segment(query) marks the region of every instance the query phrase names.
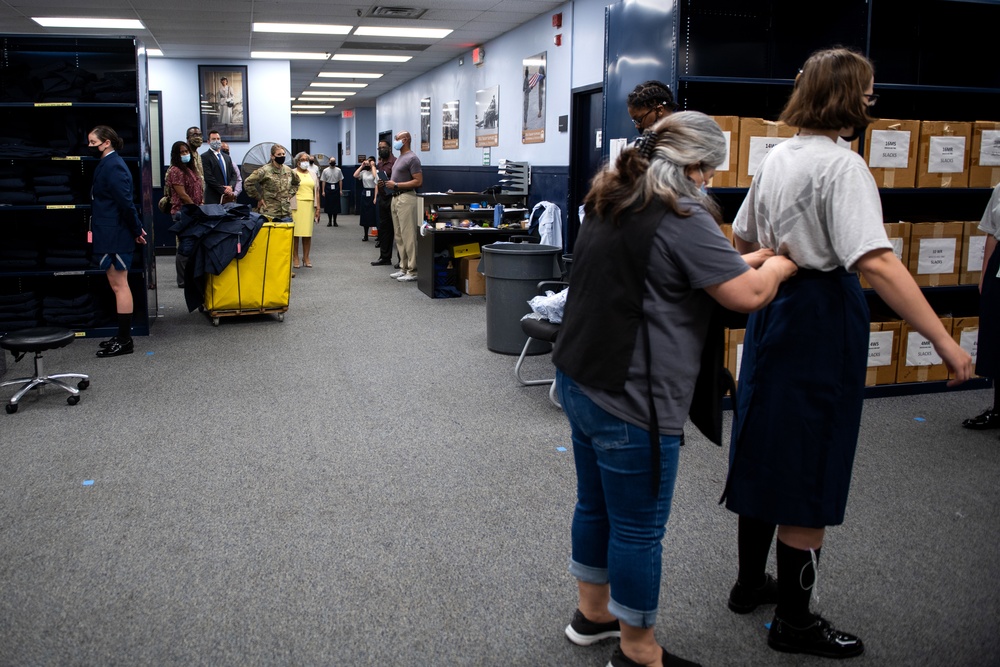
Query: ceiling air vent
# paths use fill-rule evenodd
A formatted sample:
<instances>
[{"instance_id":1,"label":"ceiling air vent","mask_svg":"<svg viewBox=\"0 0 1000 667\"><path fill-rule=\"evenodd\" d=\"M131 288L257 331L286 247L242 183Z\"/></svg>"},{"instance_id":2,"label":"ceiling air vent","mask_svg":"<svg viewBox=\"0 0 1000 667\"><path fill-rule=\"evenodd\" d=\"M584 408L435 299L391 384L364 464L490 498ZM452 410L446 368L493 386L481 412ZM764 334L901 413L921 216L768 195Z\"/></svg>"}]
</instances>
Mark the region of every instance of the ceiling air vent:
<instances>
[{"instance_id":1,"label":"ceiling air vent","mask_svg":"<svg viewBox=\"0 0 1000 667\"><path fill-rule=\"evenodd\" d=\"M365 16L372 17L398 19L416 19L423 15L427 9L419 8L375 6Z\"/></svg>"}]
</instances>

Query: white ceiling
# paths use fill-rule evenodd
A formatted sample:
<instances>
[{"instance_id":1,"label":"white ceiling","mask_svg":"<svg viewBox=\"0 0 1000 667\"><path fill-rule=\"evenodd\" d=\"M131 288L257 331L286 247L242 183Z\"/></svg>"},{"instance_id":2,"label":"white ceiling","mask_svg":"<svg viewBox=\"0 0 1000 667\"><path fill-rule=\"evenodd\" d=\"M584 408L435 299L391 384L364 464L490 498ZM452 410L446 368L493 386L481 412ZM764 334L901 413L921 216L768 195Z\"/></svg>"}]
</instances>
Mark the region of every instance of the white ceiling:
<instances>
[{"instance_id":1,"label":"white ceiling","mask_svg":"<svg viewBox=\"0 0 1000 667\"><path fill-rule=\"evenodd\" d=\"M382 72L383 78L357 80L370 85L326 113L337 116L343 108L373 107L377 97L448 61L463 56L470 62L472 49L564 4L565 0L394 0L388 4L326 0L0 0L0 32L50 34L119 34L123 31L42 28L31 17L100 17L139 19L147 29L137 34L148 48L159 48L167 58L249 59L251 51L296 51L342 53L412 55L408 63L368 63L303 60L291 60L291 97L297 97L315 81L352 81L343 79L316 79L319 71ZM316 23L358 26L449 28L454 32L440 40L365 37L349 35L307 35L251 32L253 22ZM370 16L381 7L425 10L416 20Z\"/></svg>"}]
</instances>

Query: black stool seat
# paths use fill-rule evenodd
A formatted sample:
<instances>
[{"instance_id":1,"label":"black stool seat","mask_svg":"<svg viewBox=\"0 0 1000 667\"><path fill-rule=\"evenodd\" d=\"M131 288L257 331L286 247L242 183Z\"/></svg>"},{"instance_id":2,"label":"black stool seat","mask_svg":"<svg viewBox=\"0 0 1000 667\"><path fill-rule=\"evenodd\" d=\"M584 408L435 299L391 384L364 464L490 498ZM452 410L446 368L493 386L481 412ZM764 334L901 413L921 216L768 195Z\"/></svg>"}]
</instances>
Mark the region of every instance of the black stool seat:
<instances>
[{"instance_id":1,"label":"black stool seat","mask_svg":"<svg viewBox=\"0 0 1000 667\"><path fill-rule=\"evenodd\" d=\"M554 324L547 319L538 319L531 317L526 317L520 320L522 331L531 338L553 343L555 342L560 328L560 324Z\"/></svg>"},{"instance_id":2,"label":"black stool seat","mask_svg":"<svg viewBox=\"0 0 1000 667\"><path fill-rule=\"evenodd\" d=\"M28 353L34 353L34 376L21 378L0 383L0 387L15 385L22 385L5 407L7 413L12 414L17 411L19 402L29 391L47 384L56 386L70 393L67 402L71 405L76 405L80 399L80 391L89 387L89 376L84 374L69 373L46 375L43 368L42 352L64 347L75 341L76 335L72 330L58 327L39 327L8 333L0 338L0 348L11 351L18 362ZM80 380L75 388L62 380L71 378Z\"/></svg>"},{"instance_id":3,"label":"black stool seat","mask_svg":"<svg viewBox=\"0 0 1000 667\"><path fill-rule=\"evenodd\" d=\"M58 327L38 327L9 333L0 338L0 348L16 352L38 352L61 348L66 346L73 342L76 336L72 330Z\"/></svg>"}]
</instances>

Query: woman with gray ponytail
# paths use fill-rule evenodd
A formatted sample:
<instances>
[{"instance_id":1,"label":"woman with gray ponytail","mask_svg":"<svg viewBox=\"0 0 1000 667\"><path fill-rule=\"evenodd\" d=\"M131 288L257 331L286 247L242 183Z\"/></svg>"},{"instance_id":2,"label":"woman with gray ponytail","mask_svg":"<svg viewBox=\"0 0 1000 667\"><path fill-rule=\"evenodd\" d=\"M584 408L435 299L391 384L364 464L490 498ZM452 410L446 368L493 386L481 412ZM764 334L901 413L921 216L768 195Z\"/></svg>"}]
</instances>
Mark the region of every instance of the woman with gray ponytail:
<instances>
[{"instance_id":1,"label":"woman with gray ponytail","mask_svg":"<svg viewBox=\"0 0 1000 667\"><path fill-rule=\"evenodd\" d=\"M725 158L726 140L717 123L699 112L682 112L663 117L620 155L614 168L596 176L585 202L587 219L574 248L573 282L554 355L560 399L570 423L578 483L577 500L573 520L570 571L578 581L578 608L565 632L570 641L584 646L620 636L621 644L611 657L611 667L697 664L666 653L654 635L661 574L661 542L669 515L681 441L714 301L732 310L747 312L763 307L775 296L779 284L797 271L793 262L766 249L741 257L720 231L718 206L701 190Z\"/></svg>"}]
</instances>

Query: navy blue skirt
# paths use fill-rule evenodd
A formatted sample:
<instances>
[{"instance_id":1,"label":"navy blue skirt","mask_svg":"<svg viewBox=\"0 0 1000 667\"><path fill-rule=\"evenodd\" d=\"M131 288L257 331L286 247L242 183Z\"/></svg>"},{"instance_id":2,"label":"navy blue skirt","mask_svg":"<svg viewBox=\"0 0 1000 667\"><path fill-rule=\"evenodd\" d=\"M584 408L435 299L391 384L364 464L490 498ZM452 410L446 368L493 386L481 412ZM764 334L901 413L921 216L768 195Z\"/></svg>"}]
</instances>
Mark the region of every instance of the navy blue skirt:
<instances>
[{"instance_id":1,"label":"navy blue skirt","mask_svg":"<svg viewBox=\"0 0 1000 667\"><path fill-rule=\"evenodd\" d=\"M830 272L802 270L782 286L772 304L750 316L745 337L730 450L730 468L726 492L726 507L738 514L781 525L817 528L843 523L862 413L869 338L869 311L856 275L840 269Z\"/></svg>"},{"instance_id":2,"label":"navy blue skirt","mask_svg":"<svg viewBox=\"0 0 1000 667\"><path fill-rule=\"evenodd\" d=\"M1000 278L997 274L1000 270L1000 249L996 249L988 260L981 293L979 331L976 366L976 374L996 380L1000 377Z\"/></svg>"},{"instance_id":3,"label":"navy blue skirt","mask_svg":"<svg viewBox=\"0 0 1000 667\"><path fill-rule=\"evenodd\" d=\"M337 185L332 183L324 182L324 212L329 216L341 214L340 205L340 192Z\"/></svg>"}]
</instances>

